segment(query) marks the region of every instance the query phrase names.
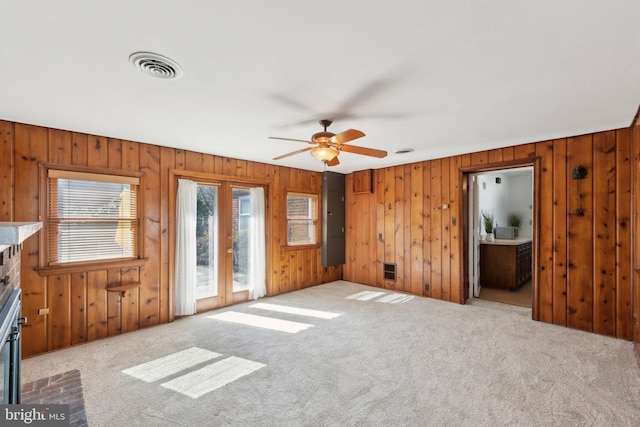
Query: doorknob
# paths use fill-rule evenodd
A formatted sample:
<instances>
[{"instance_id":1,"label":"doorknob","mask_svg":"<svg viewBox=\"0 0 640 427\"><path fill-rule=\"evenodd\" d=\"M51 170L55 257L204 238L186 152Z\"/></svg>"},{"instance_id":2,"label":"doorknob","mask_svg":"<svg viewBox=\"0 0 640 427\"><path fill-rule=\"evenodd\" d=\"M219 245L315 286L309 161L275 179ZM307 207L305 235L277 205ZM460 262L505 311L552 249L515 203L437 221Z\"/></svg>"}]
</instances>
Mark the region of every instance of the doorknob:
<instances>
[{"instance_id":1,"label":"doorknob","mask_svg":"<svg viewBox=\"0 0 640 427\"><path fill-rule=\"evenodd\" d=\"M228 248L227 251L227 253L231 253L229 254L233 253L233 249L232 248Z\"/></svg>"}]
</instances>

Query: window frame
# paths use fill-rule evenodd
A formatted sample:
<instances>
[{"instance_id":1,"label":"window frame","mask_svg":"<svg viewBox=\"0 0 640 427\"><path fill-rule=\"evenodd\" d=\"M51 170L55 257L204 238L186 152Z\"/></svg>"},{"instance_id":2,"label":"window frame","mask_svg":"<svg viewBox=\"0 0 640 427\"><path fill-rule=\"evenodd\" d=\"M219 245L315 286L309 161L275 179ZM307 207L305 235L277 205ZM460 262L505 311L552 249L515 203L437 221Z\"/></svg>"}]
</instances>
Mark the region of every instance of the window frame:
<instances>
[{"instance_id":1,"label":"window frame","mask_svg":"<svg viewBox=\"0 0 640 427\"><path fill-rule=\"evenodd\" d=\"M321 199L319 193L302 190L287 189L285 195L285 217L286 221L285 226L285 233L287 237L285 248L295 249L308 248L316 248L321 246L320 235L321 230L320 223L320 209ZM313 229L312 233L315 239L315 242L308 242L308 241L297 243L289 241L290 221L296 220L294 221L306 220L313 221ZM311 199L313 204L311 208L313 216L309 218L290 218L288 202L290 196L307 198Z\"/></svg>"},{"instance_id":2,"label":"window frame","mask_svg":"<svg viewBox=\"0 0 640 427\"><path fill-rule=\"evenodd\" d=\"M144 173L117 171L108 169L52 165L48 164L40 164L40 212L39 219L43 224L43 228L40 234L39 274L53 274L59 271L73 271L80 267L84 270L93 266L100 267L116 264L124 266L136 266L145 261L144 254L144 214L142 205L144 189ZM116 183L137 182L136 201L136 209L137 235L134 242L135 246L133 256L101 259L93 259L67 262L49 261L49 205L51 198L49 190L49 181L50 175L59 179L70 177L71 179L96 178L100 181Z\"/></svg>"}]
</instances>

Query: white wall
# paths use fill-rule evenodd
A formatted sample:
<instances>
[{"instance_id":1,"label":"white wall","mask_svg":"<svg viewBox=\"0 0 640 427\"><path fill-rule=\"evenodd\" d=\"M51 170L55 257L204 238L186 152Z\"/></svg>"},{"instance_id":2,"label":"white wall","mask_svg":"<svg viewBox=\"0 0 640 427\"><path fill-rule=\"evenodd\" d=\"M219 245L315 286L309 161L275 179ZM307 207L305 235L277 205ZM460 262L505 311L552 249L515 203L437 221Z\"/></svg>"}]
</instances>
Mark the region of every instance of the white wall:
<instances>
[{"instance_id":1,"label":"white wall","mask_svg":"<svg viewBox=\"0 0 640 427\"><path fill-rule=\"evenodd\" d=\"M508 226L508 214L513 213L521 214L522 222L519 231L519 237L531 237L533 233L532 221L533 217L533 183L531 170L516 174L495 172L484 174L478 176L479 194L479 210L494 214L498 226ZM480 217L482 234L484 234L484 226ZM496 184L496 178L500 178L501 184Z\"/></svg>"},{"instance_id":2,"label":"white wall","mask_svg":"<svg viewBox=\"0 0 640 427\"><path fill-rule=\"evenodd\" d=\"M478 176L479 194L479 207L480 213L485 212L495 215L495 220L498 226L507 226L507 216L508 198L509 194L508 189L508 184L504 174L497 173L491 173ZM480 218L482 234L484 234L484 223L481 215ZM501 178L501 184L496 184L496 178ZM494 222L494 227L496 226Z\"/></svg>"},{"instance_id":3,"label":"white wall","mask_svg":"<svg viewBox=\"0 0 640 427\"><path fill-rule=\"evenodd\" d=\"M533 220L533 184L531 175L516 175L509 177L509 194L508 205L509 213L517 213L521 215L522 221L519 231L519 236L524 237L532 237L533 233L533 228L532 224Z\"/></svg>"}]
</instances>

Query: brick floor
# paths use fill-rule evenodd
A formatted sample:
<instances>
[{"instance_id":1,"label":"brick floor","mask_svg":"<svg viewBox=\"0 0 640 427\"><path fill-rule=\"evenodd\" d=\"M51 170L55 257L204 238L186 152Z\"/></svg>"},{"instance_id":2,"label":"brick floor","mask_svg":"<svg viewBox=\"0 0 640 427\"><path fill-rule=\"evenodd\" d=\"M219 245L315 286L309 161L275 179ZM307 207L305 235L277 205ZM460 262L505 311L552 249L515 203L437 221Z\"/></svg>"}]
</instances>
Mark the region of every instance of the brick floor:
<instances>
[{"instance_id":1,"label":"brick floor","mask_svg":"<svg viewBox=\"0 0 640 427\"><path fill-rule=\"evenodd\" d=\"M73 370L64 373L41 379L22 385L21 403L36 404L64 404L69 405L70 427L84 427L88 426L84 404L84 400L80 374L80 370Z\"/></svg>"}]
</instances>

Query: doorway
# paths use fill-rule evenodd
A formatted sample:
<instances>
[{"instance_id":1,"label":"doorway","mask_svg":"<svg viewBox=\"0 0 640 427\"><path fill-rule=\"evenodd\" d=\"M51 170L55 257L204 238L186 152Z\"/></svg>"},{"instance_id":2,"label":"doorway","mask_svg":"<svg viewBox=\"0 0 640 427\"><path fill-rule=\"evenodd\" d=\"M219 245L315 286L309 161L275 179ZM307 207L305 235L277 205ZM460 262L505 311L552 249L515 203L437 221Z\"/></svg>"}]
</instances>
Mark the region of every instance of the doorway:
<instances>
[{"instance_id":1,"label":"doorway","mask_svg":"<svg viewBox=\"0 0 640 427\"><path fill-rule=\"evenodd\" d=\"M468 223L466 252L468 256L466 268L468 273L469 285L468 294L470 298L477 298L526 307L533 308L534 226L534 166L529 165L522 167L513 166L508 168L475 171L466 173L467 191L467 211Z\"/></svg>"},{"instance_id":2,"label":"doorway","mask_svg":"<svg viewBox=\"0 0 640 427\"><path fill-rule=\"evenodd\" d=\"M264 197L262 193L256 194L251 190L255 187L240 183L221 181L217 182L197 182L196 258L196 313L222 307L248 300L253 285L250 270L251 263L264 265L266 247L253 244L256 240L254 234L260 232L250 225L255 221L257 197Z\"/></svg>"}]
</instances>

